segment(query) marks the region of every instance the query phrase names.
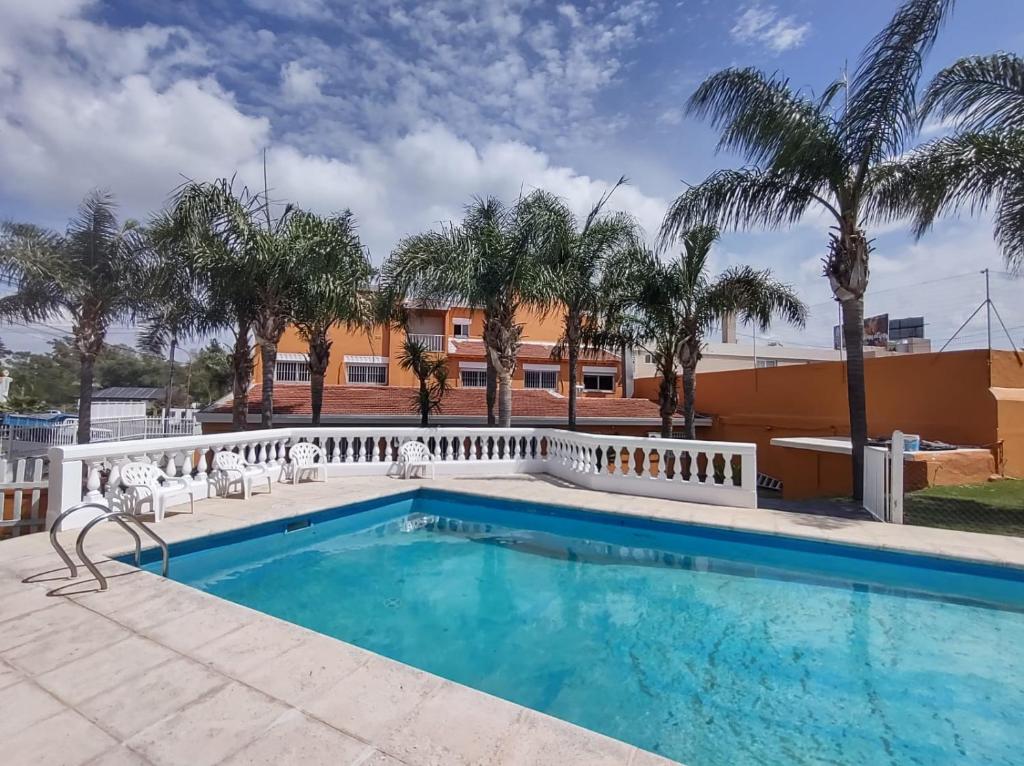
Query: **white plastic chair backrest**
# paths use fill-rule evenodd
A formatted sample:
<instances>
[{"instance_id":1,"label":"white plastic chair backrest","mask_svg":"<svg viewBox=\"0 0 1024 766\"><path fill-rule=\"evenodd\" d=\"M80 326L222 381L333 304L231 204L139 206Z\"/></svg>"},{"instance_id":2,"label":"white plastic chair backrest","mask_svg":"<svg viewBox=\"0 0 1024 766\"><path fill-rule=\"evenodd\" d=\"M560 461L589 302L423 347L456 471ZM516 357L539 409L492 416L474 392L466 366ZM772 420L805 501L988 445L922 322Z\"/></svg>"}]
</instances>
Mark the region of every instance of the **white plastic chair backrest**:
<instances>
[{"instance_id":1,"label":"white plastic chair backrest","mask_svg":"<svg viewBox=\"0 0 1024 766\"><path fill-rule=\"evenodd\" d=\"M431 458L430 453L426 445L418 441L406 441L401 445L399 453L399 459L406 462L418 462L427 461Z\"/></svg>"},{"instance_id":2,"label":"white plastic chair backrest","mask_svg":"<svg viewBox=\"0 0 1024 766\"><path fill-rule=\"evenodd\" d=\"M291 446L289 453L289 458L291 462L299 465L311 465L315 463L315 458L319 457L322 462L326 462L326 456L323 450L316 445L310 442L301 442Z\"/></svg>"},{"instance_id":3,"label":"white plastic chair backrest","mask_svg":"<svg viewBox=\"0 0 1024 766\"><path fill-rule=\"evenodd\" d=\"M214 465L216 469L221 470L235 469L236 470L244 470L247 466L242 456L237 453L226 451L220 451L214 455Z\"/></svg>"},{"instance_id":4,"label":"white plastic chair backrest","mask_svg":"<svg viewBox=\"0 0 1024 766\"><path fill-rule=\"evenodd\" d=\"M123 466L120 471L121 481L126 485L155 487L159 485L159 480L167 475L159 467L151 463L132 462Z\"/></svg>"}]
</instances>

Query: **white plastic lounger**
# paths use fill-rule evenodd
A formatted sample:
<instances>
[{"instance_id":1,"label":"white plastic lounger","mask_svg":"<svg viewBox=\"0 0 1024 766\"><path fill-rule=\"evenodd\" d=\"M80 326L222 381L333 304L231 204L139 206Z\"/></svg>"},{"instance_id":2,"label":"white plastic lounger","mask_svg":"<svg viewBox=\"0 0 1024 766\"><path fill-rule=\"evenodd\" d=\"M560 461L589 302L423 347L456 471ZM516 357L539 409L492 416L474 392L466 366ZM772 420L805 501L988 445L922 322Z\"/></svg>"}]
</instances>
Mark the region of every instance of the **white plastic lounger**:
<instances>
[{"instance_id":1,"label":"white plastic lounger","mask_svg":"<svg viewBox=\"0 0 1024 766\"><path fill-rule=\"evenodd\" d=\"M188 493L190 512L194 514L194 489L189 478L169 476L155 464L140 462L130 462L120 468L120 480L125 489L125 495L131 499L131 511L137 514L141 505L148 500L152 507L155 521L160 523L164 519L167 497L184 492Z\"/></svg>"},{"instance_id":2,"label":"white plastic lounger","mask_svg":"<svg viewBox=\"0 0 1024 766\"><path fill-rule=\"evenodd\" d=\"M325 483L327 479L326 471L327 457L323 449L310 442L300 442L291 446L289 450L289 461L291 465L291 476L293 484L297 484L302 473L308 474L312 473L315 480L319 475Z\"/></svg>"},{"instance_id":3,"label":"white plastic lounger","mask_svg":"<svg viewBox=\"0 0 1024 766\"><path fill-rule=\"evenodd\" d=\"M270 469L264 465L248 465L240 454L228 451L220 451L214 457L214 469L224 481L224 496L230 495L231 486L237 482L241 487L243 499L249 499L252 493L254 482L266 480L268 485L268 492L272 492L272 478Z\"/></svg>"},{"instance_id":4,"label":"white plastic lounger","mask_svg":"<svg viewBox=\"0 0 1024 766\"><path fill-rule=\"evenodd\" d=\"M436 479L435 467L433 457L426 445L419 441L410 440L403 443L399 450L398 461L401 478L412 478L416 469L422 468L424 478L429 467L431 479Z\"/></svg>"}]
</instances>

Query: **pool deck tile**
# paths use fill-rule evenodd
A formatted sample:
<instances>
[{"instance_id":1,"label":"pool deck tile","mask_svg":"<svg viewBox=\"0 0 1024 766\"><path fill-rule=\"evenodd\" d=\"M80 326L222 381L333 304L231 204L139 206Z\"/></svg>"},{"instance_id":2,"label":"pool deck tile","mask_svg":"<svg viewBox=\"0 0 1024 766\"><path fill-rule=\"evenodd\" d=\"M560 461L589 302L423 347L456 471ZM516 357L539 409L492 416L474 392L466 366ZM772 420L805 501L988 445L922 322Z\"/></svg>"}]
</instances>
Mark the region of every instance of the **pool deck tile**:
<instances>
[{"instance_id":1,"label":"pool deck tile","mask_svg":"<svg viewBox=\"0 0 1024 766\"><path fill-rule=\"evenodd\" d=\"M478 764L657 766L671 761L604 736L496 698L105 557L130 551L125 533L112 525L91 532L88 546L110 586L101 593L85 568L71 581L45 535L29 535L0 542L0 705L4 763L116 766L120 764L323 763L368 766L410 766ZM1024 540L764 510L716 507L582 490L545 476L507 476L425 482L367 477L277 487L246 502L236 498L198 502L195 515L173 512L155 529L171 543L362 500L389 496L422 486L652 518L1024 567ZM75 531L59 535L66 548L73 551Z\"/></svg>"}]
</instances>

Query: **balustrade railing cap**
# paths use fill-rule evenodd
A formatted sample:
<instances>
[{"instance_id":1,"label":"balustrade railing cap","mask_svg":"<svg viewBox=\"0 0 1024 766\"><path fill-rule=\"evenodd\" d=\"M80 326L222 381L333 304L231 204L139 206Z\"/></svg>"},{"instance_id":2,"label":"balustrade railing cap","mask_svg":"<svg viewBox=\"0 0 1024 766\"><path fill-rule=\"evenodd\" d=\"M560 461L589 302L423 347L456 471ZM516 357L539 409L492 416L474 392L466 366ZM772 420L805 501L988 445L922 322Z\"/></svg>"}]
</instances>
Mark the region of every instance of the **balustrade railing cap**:
<instances>
[{"instance_id":1,"label":"balustrade railing cap","mask_svg":"<svg viewBox=\"0 0 1024 766\"><path fill-rule=\"evenodd\" d=\"M488 438L515 437L547 437L596 446L630 446L680 450L729 452L752 455L756 454L756 443L701 441L587 433L548 428L426 427L291 427L157 438L142 440L108 441L82 445L51 446L49 457L52 462L58 462L146 453L176 451L225 445L254 444L294 438L368 437L415 437L423 435L440 436L479 436Z\"/></svg>"}]
</instances>

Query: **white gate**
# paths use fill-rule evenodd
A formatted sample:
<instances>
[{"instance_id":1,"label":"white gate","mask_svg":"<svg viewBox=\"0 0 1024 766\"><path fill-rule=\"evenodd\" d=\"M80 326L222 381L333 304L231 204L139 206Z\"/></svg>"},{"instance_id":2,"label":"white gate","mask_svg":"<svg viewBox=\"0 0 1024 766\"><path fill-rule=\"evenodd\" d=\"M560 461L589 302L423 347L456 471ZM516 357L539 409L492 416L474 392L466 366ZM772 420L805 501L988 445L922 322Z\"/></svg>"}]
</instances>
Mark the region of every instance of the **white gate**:
<instances>
[{"instance_id":1,"label":"white gate","mask_svg":"<svg viewBox=\"0 0 1024 766\"><path fill-rule=\"evenodd\" d=\"M45 509L42 504L42 493L48 489L48 482L45 476L45 463L41 457L31 461L22 459L12 462L0 458L0 538L9 534L15 536L45 528Z\"/></svg>"},{"instance_id":2,"label":"white gate","mask_svg":"<svg viewBox=\"0 0 1024 766\"><path fill-rule=\"evenodd\" d=\"M895 431L892 436L891 448L868 446L864 449L863 507L877 519L884 522L903 524L903 432Z\"/></svg>"}]
</instances>

